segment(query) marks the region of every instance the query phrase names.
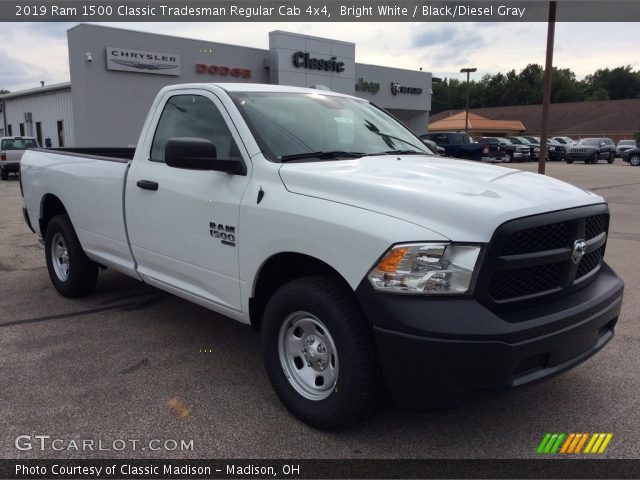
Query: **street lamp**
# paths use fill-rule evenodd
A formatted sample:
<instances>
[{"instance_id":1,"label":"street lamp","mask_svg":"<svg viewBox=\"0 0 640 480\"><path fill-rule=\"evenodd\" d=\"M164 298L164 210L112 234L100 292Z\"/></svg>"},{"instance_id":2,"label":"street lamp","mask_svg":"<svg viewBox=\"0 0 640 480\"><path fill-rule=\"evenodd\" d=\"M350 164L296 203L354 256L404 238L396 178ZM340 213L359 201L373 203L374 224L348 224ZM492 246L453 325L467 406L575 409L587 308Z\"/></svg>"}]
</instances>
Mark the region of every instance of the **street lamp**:
<instances>
[{"instance_id":1,"label":"street lamp","mask_svg":"<svg viewBox=\"0 0 640 480\"><path fill-rule=\"evenodd\" d=\"M469 85L470 73L478 71L477 70L477 68L473 67L475 68L462 68L459 73L466 73L467 75L467 87L466 94L465 127L465 132L468 132L468 126L469 104Z\"/></svg>"}]
</instances>

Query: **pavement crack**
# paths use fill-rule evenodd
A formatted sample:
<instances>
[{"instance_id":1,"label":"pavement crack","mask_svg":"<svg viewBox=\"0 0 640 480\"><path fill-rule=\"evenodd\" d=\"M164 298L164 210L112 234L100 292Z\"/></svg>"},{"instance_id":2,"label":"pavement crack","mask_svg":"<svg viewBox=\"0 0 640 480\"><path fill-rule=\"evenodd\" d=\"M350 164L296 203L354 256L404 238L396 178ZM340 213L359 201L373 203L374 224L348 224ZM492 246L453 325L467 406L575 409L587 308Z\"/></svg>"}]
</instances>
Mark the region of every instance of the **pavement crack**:
<instances>
[{"instance_id":1,"label":"pavement crack","mask_svg":"<svg viewBox=\"0 0 640 480\"><path fill-rule=\"evenodd\" d=\"M163 294L155 294L153 298L147 300L142 302L133 302L113 305L109 305L91 309L61 314L38 317L2 323L0 323L0 327L6 327L44 322L48 321L75 318L92 314L115 310L126 311L132 311L144 309L161 301L167 297Z\"/></svg>"},{"instance_id":2,"label":"pavement crack","mask_svg":"<svg viewBox=\"0 0 640 480\"><path fill-rule=\"evenodd\" d=\"M633 183L621 184L615 185L596 187L587 187L588 190L593 191L603 190L615 188L620 187L633 186L640 185L640 182L635 182Z\"/></svg>"},{"instance_id":3,"label":"pavement crack","mask_svg":"<svg viewBox=\"0 0 640 480\"><path fill-rule=\"evenodd\" d=\"M145 358L135 364L124 369L119 372L121 374L128 374L140 369L141 368L147 365L148 365L149 361L148 358Z\"/></svg>"}]
</instances>

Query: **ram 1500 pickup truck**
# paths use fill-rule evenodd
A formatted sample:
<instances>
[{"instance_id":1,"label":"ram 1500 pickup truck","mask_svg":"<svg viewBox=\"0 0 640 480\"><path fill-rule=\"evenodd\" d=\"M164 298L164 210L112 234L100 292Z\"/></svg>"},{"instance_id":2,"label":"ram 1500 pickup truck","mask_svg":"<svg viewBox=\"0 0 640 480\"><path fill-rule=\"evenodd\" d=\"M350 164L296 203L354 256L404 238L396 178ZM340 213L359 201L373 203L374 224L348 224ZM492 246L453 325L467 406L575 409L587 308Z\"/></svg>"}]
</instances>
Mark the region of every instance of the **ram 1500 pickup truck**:
<instances>
[{"instance_id":1,"label":"ram 1500 pickup truck","mask_svg":"<svg viewBox=\"0 0 640 480\"><path fill-rule=\"evenodd\" d=\"M327 91L283 86L240 84L190 84L163 88L152 105L135 151L107 149L28 150L21 163L25 221L44 239L47 269L54 286L65 297L87 295L97 282L100 267L108 267L254 327L260 331L267 373L278 396L294 415L317 428L343 428L371 413L386 387L399 403L421 407L456 401L474 389L515 387L543 379L580 364L610 341L621 309L623 282L604 261L610 212L602 197L549 177L522 171L435 156L413 132L368 101ZM588 375L608 375L593 365Z\"/></svg>"}]
</instances>

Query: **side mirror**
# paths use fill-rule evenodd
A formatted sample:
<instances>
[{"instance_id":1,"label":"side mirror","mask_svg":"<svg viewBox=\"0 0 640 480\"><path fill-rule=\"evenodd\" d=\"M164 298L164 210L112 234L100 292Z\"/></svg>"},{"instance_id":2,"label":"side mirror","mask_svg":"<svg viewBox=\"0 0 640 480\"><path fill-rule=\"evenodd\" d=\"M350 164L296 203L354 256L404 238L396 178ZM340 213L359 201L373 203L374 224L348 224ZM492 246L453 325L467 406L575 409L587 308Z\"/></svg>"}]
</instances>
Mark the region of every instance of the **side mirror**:
<instances>
[{"instance_id":1,"label":"side mirror","mask_svg":"<svg viewBox=\"0 0 640 480\"><path fill-rule=\"evenodd\" d=\"M601 142L600 145L600 147L604 147L606 145L605 142Z\"/></svg>"},{"instance_id":2,"label":"side mirror","mask_svg":"<svg viewBox=\"0 0 640 480\"><path fill-rule=\"evenodd\" d=\"M200 138L184 137L176 137L168 140L165 146L165 162L168 166L176 168L196 170L220 171L232 174L246 175L246 169L243 163L238 159L218 159L215 145L209 140Z\"/></svg>"}]
</instances>

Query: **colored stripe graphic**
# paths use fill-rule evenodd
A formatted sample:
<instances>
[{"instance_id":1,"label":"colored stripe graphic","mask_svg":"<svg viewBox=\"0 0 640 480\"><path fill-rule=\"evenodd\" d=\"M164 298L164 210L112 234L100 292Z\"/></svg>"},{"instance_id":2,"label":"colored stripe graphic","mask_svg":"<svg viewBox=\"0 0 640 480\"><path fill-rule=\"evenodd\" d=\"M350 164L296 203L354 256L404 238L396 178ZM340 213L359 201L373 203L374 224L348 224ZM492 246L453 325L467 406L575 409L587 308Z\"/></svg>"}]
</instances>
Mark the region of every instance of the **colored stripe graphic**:
<instances>
[{"instance_id":1,"label":"colored stripe graphic","mask_svg":"<svg viewBox=\"0 0 640 480\"><path fill-rule=\"evenodd\" d=\"M589 454L600 454L604 452L613 437L613 433L572 433L568 434L555 432L550 432L545 434L537 449L537 454L556 454L556 453L573 455L582 453Z\"/></svg>"},{"instance_id":2,"label":"colored stripe graphic","mask_svg":"<svg viewBox=\"0 0 640 480\"><path fill-rule=\"evenodd\" d=\"M537 449L537 453L542 454L556 454L566 436L566 434L562 433L547 433L542 440L539 445Z\"/></svg>"},{"instance_id":3,"label":"colored stripe graphic","mask_svg":"<svg viewBox=\"0 0 640 480\"><path fill-rule=\"evenodd\" d=\"M613 433L594 433L587 446L585 453L595 454L598 453L604 453L607 447L613 436Z\"/></svg>"}]
</instances>

